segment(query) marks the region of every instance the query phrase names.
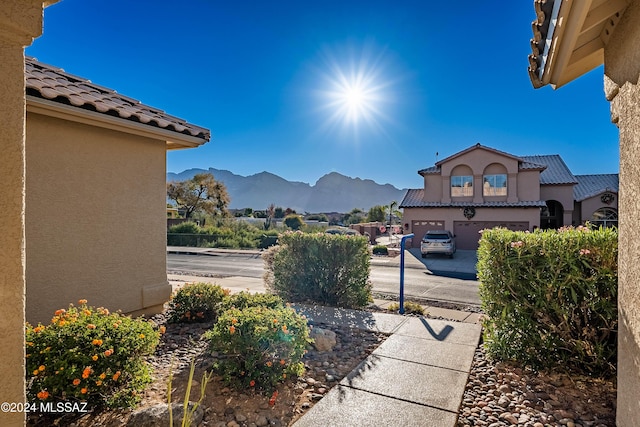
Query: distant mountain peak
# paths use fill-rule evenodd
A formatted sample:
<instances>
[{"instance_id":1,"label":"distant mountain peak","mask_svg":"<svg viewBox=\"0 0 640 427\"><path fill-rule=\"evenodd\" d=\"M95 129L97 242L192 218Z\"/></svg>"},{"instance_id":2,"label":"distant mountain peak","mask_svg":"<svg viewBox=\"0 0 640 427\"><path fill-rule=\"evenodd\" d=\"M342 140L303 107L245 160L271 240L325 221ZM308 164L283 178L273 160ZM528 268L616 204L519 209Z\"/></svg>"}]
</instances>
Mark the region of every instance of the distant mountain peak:
<instances>
[{"instance_id":1,"label":"distant mountain peak","mask_svg":"<svg viewBox=\"0 0 640 427\"><path fill-rule=\"evenodd\" d=\"M326 174L319 178L313 186L306 183L289 181L268 171L264 171L248 176L237 175L227 170L220 170L211 168L207 170L194 168L178 173L167 173L167 181L183 180L192 178L196 174L205 172L212 173L216 179L224 183L231 198L230 208L251 208L261 210L273 203L277 206L292 208L299 212L347 212L354 208L368 209L376 205L386 205L393 200L401 200L406 191L398 189L390 184L380 185L369 179L352 178L335 171Z\"/></svg>"}]
</instances>

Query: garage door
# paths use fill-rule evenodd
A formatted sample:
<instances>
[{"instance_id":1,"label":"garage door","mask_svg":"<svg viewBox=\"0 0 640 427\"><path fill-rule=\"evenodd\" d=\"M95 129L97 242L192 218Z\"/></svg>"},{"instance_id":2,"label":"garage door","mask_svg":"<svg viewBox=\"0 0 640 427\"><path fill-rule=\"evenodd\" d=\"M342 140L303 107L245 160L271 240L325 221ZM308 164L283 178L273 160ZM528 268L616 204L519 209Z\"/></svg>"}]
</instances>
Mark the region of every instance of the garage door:
<instances>
[{"instance_id":1,"label":"garage door","mask_svg":"<svg viewBox=\"0 0 640 427\"><path fill-rule=\"evenodd\" d=\"M479 232L484 229L488 229L496 227L504 227L516 231L523 231L529 229L529 222L507 222L485 221L454 221L454 233L456 236L456 241L457 249L468 250L476 250L481 236Z\"/></svg>"},{"instance_id":2,"label":"garage door","mask_svg":"<svg viewBox=\"0 0 640 427\"><path fill-rule=\"evenodd\" d=\"M412 240L411 247L415 248L420 247L420 243L422 238L428 230L444 230L444 221L436 220L418 220L412 222L412 232L415 236Z\"/></svg>"}]
</instances>

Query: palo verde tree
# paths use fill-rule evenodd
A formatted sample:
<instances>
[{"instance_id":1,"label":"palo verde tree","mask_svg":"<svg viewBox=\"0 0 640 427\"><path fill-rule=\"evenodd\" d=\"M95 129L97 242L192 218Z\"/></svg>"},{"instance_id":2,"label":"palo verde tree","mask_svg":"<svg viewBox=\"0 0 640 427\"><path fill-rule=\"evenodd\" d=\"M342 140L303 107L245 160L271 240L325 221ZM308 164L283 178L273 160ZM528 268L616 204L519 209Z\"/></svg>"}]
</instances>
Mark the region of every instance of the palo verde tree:
<instances>
[{"instance_id":1,"label":"palo verde tree","mask_svg":"<svg viewBox=\"0 0 640 427\"><path fill-rule=\"evenodd\" d=\"M185 210L185 217L189 218L196 212L204 212L208 214L227 216L227 207L230 201L226 188L223 183L216 181L213 175L209 173L202 173L195 175L192 179L183 181L176 181L167 183L167 197L175 202L178 208Z\"/></svg>"}]
</instances>

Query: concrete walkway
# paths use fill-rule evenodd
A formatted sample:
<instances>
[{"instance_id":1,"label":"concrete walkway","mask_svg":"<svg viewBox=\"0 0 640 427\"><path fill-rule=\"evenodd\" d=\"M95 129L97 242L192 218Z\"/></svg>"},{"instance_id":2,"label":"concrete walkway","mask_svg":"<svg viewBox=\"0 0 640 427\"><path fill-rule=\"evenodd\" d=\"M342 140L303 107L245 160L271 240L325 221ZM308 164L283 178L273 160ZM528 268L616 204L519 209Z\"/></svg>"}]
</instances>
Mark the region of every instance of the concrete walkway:
<instances>
[{"instance_id":1,"label":"concrete walkway","mask_svg":"<svg viewBox=\"0 0 640 427\"><path fill-rule=\"evenodd\" d=\"M312 324L337 324L392 334L386 341L295 423L295 427L338 426L411 426L454 427L475 352L481 333L480 325L397 315L320 307L299 306L295 308L306 315Z\"/></svg>"},{"instance_id":2,"label":"concrete walkway","mask_svg":"<svg viewBox=\"0 0 640 427\"><path fill-rule=\"evenodd\" d=\"M295 423L295 427L340 426L405 426L454 427L475 352L481 333L480 314L423 305L428 315L452 320L440 320L387 313L340 309L318 306L293 305L297 310L306 315L310 323L316 325L328 325L335 324L390 334L388 339ZM243 277L211 278L197 276L167 275L175 290L186 283L203 282L214 283L233 291L265 292L263 279ZM406 254L406 261L414 268L424 268L424 264L417 257ZM374 300L374 304L383 309L394 301ZM464 266L468 269L472 262L470 256ZM181 248L167 248L172 252L179 252ZM384 258L374 262L386 262ZM189 247L188 252L197 252Z\"/></svg>"}]
</instances>

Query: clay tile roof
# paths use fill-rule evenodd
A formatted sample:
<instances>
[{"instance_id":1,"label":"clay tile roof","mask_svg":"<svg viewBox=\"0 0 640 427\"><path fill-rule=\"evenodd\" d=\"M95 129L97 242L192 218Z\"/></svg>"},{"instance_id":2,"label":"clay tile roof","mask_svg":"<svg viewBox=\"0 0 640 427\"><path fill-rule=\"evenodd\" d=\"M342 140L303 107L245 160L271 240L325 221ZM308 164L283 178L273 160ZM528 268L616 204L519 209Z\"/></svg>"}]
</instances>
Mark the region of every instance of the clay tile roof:
<instances>
[{"instance_id":1,"label":"clay tile roof","mask_svg":"<svg viewBox=\"0 0 640 427\"><path fill-rule=\"evenodd\" d=\"M540 177L540 184L556 185L565 184L577 184L578 182L575 176L571 172L559 155L534 155L532 156L522 156L522 159L526 162L541 165L545 165L546 169L541 172Z\"/></svg>"},{"instance_id":2,"label":"clay tile roof","mask_svg":"<svg viewBox=\"0 0 640 427\"><path fill-rule=\"evenodd\" d=\"M423 202L424 193L424 189L408 189L402 201L399 206L399 208L412 207L419 207Z\"/></svg>"},{"instance_id":3,"label":"clay tile roof","mask_svg":"<svg viewBox=\"0 0 640 427\"><path fill-rule=\"evenodd\" d=\"M184 120L168 114L163 111L143 104L139 101L119 94L115 91L95 84L85 79L67 73L63 70L39 62L33 58L26 57L25 62L25 73L26 93L29 95L109 115L202 139L207 142L210 138L210 130L189 123Z\"/></svg>"},{"instance_id":4,"label":"clay tile roof","mask_svg":"<svg viewBox=\"0 0 640 427\"><path fill-rule=\"evenodd\" d=\"M530 201L508 202L497 202L493 201L476 203L472 202L452 202L448 203L436 202L425 202L423 199L424 193L424 189L408 189L399 207L402 208L444 208L457 207L461 208L468 207L483 207L494 208L517 207L545 207L546 205L545 201Z\"/></svg>"},{"instance_id":5,"label":"clay tile roof","mask_svg":"<svg viewBox=\"0 0 640 427\"><path fill-rule=\"evenodd\" d=\"M619 174L596 174L594 175L576 175L578 183L573 190L575 201L582 201L584 200L605 192L619 193Z\"/></svg>"},{"instance_id":6,"label":"clay tile roof","mask_svg":"<svg viewBox=\"0 0 640 427\"><path fill-rule=\"evenodd\" d=\"M427 174L439 174L441 171L440 167L436 166L435 166L427 168L423 169L422 169L418 171L418 174L423 175L423 176Z\"/></svg>"},{"instance_id":7,"label":"clay tile roof","mask_svg":"<svg viewBox=\"0 0 640 427\"><path fill-rule=\"evenodd\" d=\"M536 15L536 19L532 23L533 38L530 40L532 52L529 56L529 65L528 69L531 81L534 87L538 88L544 85L539 77L540 73L539 69L542 65L542 58L549 28L553 7L555 0L534 0L534 7Z\"/></svg>"}]
</instances>

